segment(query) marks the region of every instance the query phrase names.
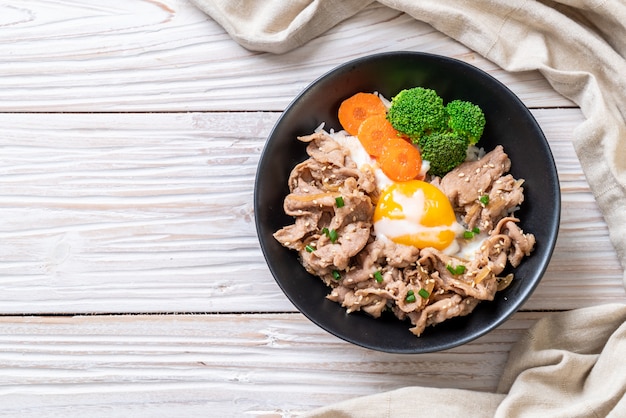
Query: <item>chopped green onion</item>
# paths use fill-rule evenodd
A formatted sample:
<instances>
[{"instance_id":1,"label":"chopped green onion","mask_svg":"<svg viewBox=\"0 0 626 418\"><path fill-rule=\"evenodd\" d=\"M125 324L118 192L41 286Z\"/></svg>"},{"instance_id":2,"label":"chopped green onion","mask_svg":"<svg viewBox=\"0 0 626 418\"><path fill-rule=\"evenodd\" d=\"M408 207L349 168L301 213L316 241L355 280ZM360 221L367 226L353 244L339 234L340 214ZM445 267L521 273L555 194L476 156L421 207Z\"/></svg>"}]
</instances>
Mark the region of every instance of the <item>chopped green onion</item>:
<instances>
[{"instance_id":1,"label":"chopped green onion","mask_svg":"<svg viewBox=\"0 0 626 418\"><path fill-rule=\"evenodd\" d=\"M424 299L428 299L430 295L430 294L427 290L422 288L418 292L419 296L423 298Z\"/></svg>"},{"instance_id":2,"label":"chopped green onion","mask_svg":"<svg viewBox=\"0 0 626 418\"><path fill-rule=\"evenodd\" d=\"M331 243L335 243L338 238L338 234L335 229L329 229L325 227L322 230L323 233L330 239Z\"/></svg>"},{"instance_id":3,"label":"chopped green onion","mask_svg":"<svg viewBox=\"0 0 626 418\"><path fill-rule=\"evenodd\" d=\"M341 279L341 275L339 271L335 270L333 270L332 273L332 275L335 280L339 280Z\"/></svg>"},{"instance_id":4,"label":"chopped green onion","mask_svg":"<svg viewBox=\"0 0 626 418\"><path fill-rule=\"evenodd\" d=\"M340 208L344 206L345 204L342 196L338 196L340 197L336 197L335 200L337 208Z\"/></svg>"},{"instance_id":5,"label":"chopped green onion","mask_svg":"<svg viewBox=\"0 0 626 418\"><path fill-rule=\"evenodd\" d=\"M411 303L416 301L416 298L414 293L413 290L409 290L407 293L405 300L406 302Z\"/></svg>"},{"instance_id":6,"label":"chopped green onion","mask_svg":"<svg viewBox=\"0 0 626 418\"><path fill-rule=\"evenodd\" d=\"M378 283L381 283L383 281L383 277L381 271L376 271L373 276Z\"/></svg>"},{"instance_id":7,"label":"chopped green onion","mask_svg":"<svg viewBox=\"0 0 626 418\"><path fill-rule=\"evenodd\" d=\"M482 205L487 206L489 202L489 195L485 194L486 195L482 195L479 199L479 201Z\"/></svg>"},{"instance_id":8,"label":"chopped green onion","mask_svg":"<svg viewBox=\"0 0 626 418\"><path fill-rule=\"evenodd\" d=\"M480 229L477 227L475 227L471 229L473 230L468 230L464 231L463 236L466 239L470 239L474 238L474 236L480 233Z\"/></svg>"},{"instance_id":9,"label":"chopped green onion","mask_svg":"<svg viewBox=\"0 0 626 418\"><path fill-rule=\"evenodd\" d=\"M306 245L305 248L306 251L310 253L316 250L315 249L314 247L310 245Z\"/></svg>"},{"instance_id":10,"label":"chopped green onion","mask_svg":"<svg viewBox=\"0 0 626 418\"><path fill-rule=\"evenodd\" d=\"M456 268L449 264L449 265L446 266L447 270L451 272L450 273L454 275L458 275L462 274L466 271L466 267L463 265L458 265Z\"/></svg>"}]
</instances>

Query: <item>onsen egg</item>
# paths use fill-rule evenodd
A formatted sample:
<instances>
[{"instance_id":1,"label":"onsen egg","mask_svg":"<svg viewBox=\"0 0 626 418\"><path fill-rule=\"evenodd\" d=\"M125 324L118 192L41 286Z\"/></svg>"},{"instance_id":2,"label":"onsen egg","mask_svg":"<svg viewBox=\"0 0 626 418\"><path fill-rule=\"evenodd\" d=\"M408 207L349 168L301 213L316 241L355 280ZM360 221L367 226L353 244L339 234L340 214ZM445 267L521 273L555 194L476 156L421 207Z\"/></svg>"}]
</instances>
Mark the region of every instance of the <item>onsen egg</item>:
<instances>
[{"instance_id":1,"label":"onsen egg","mask_svg":"<svg viewBox=\"0 0 626 418\"><path fill-rule=\"evenodd\" d=\"M429 183L418 180L414 180L406 182L395 183L386 188L382 193L375 209L374 218L374 228L377 236L383 236L399 244L410 245L420 248L433 247L439 250L444 250L456 243L455 239L457 235L463 232L463 227L458 223L452 206L446 195L437 187Z\"/></svg>"}]
</instances>

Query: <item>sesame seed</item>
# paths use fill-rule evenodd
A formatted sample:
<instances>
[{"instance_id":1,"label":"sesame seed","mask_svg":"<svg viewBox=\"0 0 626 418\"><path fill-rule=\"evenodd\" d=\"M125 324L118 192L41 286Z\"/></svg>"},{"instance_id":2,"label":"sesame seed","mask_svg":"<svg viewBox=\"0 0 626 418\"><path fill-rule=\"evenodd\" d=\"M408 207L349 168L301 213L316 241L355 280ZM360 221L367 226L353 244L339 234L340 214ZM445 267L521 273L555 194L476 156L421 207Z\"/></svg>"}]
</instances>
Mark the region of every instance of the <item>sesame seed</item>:
<instances>
[{"instance_id":1,"label":"sesame seed","mask_svg":"<svg viewBox=\"0 0 626 418\"><path fill-rule=\"evenodd\" d=\"M310 192L309 191L309 189L305 188L303 188L303 192L306 193Z\"/></svg>"},{"instance_id":2,"label":"sesame seed","mask_svg":"<svg viewBox=\"0 0 626 418\"><path fill-rule=\"evenodd\" d=\"M477 168L475 171L476 174L479 174L480 172L480 168Z\"/></svg>"},{"instance_id":3,"label":"sesame seed","mask_svg":"<svg viewBox=\"0 0 626 418\"><path fill-rule=\"evenodd\" d=\"M312 203L317 205L318 203L318 201L317 200L313 200Z\"/></svg>"},{"instance_id":4,"label":"sesame seed","mask_svg":"<svg viewBox=\"0 0 626 418\"><path fill-rule=\"evenodd\" d=\"M468 177L466 177L464 181L468 183L470 182L470 178Z\"/></svg>"},{"instance_id":5,"label":"sesame seed","mask_svg":"<svg viewBox=\"0 0 626 418\"><path fill-rule=\"evenodd\" d=\"M490 163L488 164L489 168L495 168L495 165L492 163Z\"/></svg>"},{"instance_id":6,"label":"sesame seed","mask_svg":"<svg viewBox=\"0 0 626 418\"><path fill-rule=\"evenodd\" d=\"M459 174L458 172L458 177L464 177L465 175L465 173L461 172Z\"/></svg>"}]
</instances>

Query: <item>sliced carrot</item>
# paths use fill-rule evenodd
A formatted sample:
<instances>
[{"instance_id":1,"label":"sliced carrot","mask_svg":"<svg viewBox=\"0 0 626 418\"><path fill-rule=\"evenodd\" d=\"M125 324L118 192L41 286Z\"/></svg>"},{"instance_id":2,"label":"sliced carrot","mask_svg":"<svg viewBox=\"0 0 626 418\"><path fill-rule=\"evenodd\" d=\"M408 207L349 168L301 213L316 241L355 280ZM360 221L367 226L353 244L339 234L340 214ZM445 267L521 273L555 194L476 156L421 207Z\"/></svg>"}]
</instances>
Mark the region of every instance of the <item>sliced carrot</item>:
<instances>
[{"instance_id":1,"label":"sliced carrot","mask_svg":"<svg viewBox=\"0 0 626 418\"><path fill-rule=\"evenodd\" d=\"M380 156L384 145L389 138L394 138L400 136L399 132L395 129L387 119L386 114L382 114L372 115L363 121L359 128L357 136L359 140L365 149L371 156L376 157Z\"/></svg>"},{"instance_id":2,"label":"sliced carrot","mask_svg":"<svg viewBox=\"0 0 626 418\"><path fill-rule=\"evenodd\" d=\"M377 114L382 114L386 113L386 108L381 99L376 95L372 93L366 93L360 92L344 100L341 104L338 111L338 118L341 125L350 135L357 135L359 127L364 120L370 116Z\"/></svg>"},{"instance_id":3,"label":"sliced carrot","mask_svg":"<svg viewBox=\"0 0 626 418\"><path fill-rule=\"evenodd\" d=\"M407 181L417 178L421 170L422 161L420 152L416 147L407 141L398 137L388 139L382 149L381 155L378 160L382 170L392 181Z\"/></svg>"}]
</instances>

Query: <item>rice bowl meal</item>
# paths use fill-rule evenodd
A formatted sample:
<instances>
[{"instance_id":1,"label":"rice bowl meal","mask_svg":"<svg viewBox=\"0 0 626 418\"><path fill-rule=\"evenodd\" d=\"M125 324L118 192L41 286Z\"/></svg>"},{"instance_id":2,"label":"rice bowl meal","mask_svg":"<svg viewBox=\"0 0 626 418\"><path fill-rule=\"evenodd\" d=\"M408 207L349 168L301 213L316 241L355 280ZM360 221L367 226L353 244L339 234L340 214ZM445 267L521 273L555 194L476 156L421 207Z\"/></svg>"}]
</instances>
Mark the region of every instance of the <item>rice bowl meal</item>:
<instances>
[{"instance_id":1,"label":"rice bowl meal","mask_svg":"<svg viewBox=\"0 0 626 418\"><path fill-rule=\"evenodd\" d=\"M560 213L560 190L557 172L548 142L531 112L513 92L495 78L473 66L452 58L419 52L399 51L369 55L341 64L306 86L280 114L264 145L255 178L254 197L255 222L260 246L271 275L292 305L309 320L335 337L364 348L393 353L417 354L444 350L465 344L492 331L518 311L536 289L548 265L558 236Z\"/></svg>"},{"instance_id":2,"label":"rice bowl meal","mask_svg":"<svg viewBox=\"0 0 626 418\"><path fill-rule=\"evenodd\" d=\"M434 90L416 87L400 91L390 102L377 93L359 92L344 100L338 111L342 130L325 130L323 124L310 134L296 138L306 144L307 159L293 167L288 181L289 193L284 200L284 210L294 221L274 233L274 238L285 247L297 252L304 269L322 280L329 289L328 299L338 303L349 312L362 311L377 319L386 311L411 323L410 331L418 337L430 327L452 318L470 314L481 301L489 301L516 278L507 266L515 268L535 249L535 235L522 231L514 214L524 202L523 180L510 175L511 161L501 144L487 152L478 147L486 121L480 108L467 101L455 100L445 104Z\"/></svg>"}]
</instances>

